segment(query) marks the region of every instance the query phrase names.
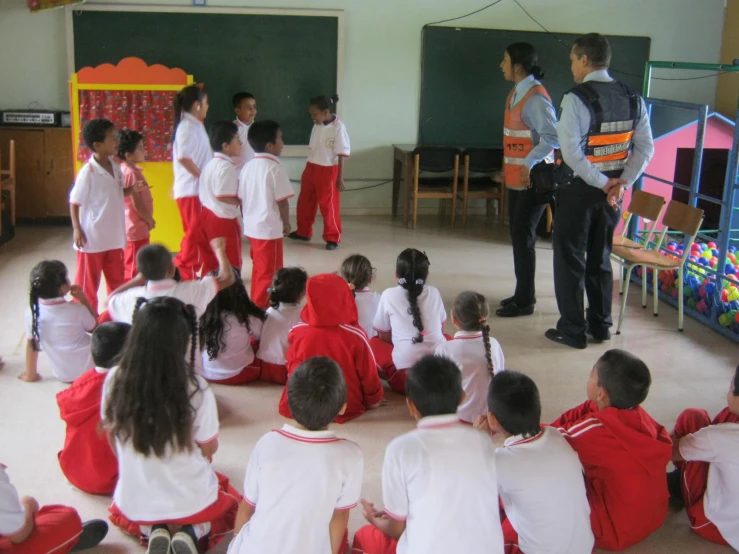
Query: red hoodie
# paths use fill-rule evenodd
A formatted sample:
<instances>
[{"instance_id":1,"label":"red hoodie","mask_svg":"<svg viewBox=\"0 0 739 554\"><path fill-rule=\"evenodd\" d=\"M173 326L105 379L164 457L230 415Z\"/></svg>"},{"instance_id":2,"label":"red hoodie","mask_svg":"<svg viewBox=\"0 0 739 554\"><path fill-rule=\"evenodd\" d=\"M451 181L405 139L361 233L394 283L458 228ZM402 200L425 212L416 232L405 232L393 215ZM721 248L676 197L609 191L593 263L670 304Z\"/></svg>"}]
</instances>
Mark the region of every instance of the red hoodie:
<instances>
[{"instance_id":1,"label":"red hoodie","mask_svg":"<svg viewBox=\"0 0 739 554\"><path fill-rule=\"evenodd\" d=\"M111 495L114 491L118 477L118 464L105 433L99 428L101 420L100 414L103 385L106 375L93 368L89 370L75 380L69 388L56 394L62 420L67 424L64 448L58 454L60 466L70 483L79 489L90 494Z\"/></svg>"},{"instance_id":2,"label":"red hoodie","mask_svg":"<svg viewBox=\"0 0 739 554\"><path fill-rule=\"evenodd\" d=\"M366 407L377 403L383 398L384 392L378 374L376 363L365 331L359 326L356 303L346 282L339 276L332 274L325 274L312 277L308 280L306 288L307 303L301 313L302 322L293 327L288 336L289 345L286 355L288 378L301 362L313 357L326 356L334 360L342 369L347 385L347 408L344 414L336 417L336 423L343 423L359 416L366 411ZM285 417L292 418L287 401L287 384L279 402L279 413Z\"/></svg>"},{"instance_id":3,"label":"red hoodie","mask_svg":"<svg viewBox=\"0 0 739 554\"><path fill-rule=\"evenodd\" d=\"M610 407L599 411L593 402L588 401L580 406L566 412L550 425L559 429L579 456L584 468L587 492L591 510L591 523L596 547L608 550L623 550L643 540L662 525L666 517L669 498L665 476L666 467L672 456L672 443L667 431L639 406L629 410Z\"/></svg>"}]
</instances>

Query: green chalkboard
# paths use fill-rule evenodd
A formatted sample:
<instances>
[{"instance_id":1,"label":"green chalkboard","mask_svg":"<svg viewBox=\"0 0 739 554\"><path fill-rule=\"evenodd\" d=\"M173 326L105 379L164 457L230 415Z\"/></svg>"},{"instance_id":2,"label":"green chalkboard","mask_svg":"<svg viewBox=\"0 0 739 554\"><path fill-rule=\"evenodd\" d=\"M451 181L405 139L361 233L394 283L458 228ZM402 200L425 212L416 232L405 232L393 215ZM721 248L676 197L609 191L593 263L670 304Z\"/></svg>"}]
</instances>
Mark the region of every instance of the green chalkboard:
<instances>
[{"instance_id":1,"label":"green chalkboard","mask_svg":"<svg viewBox=\"0 0 739 554\"><path fill-rule=\"evenodd\" d=\"M505 101L513 85L503 79L499 66L506 47L513 42L529 42L536 48L541 66L547 74L543 82L558 109L563 94L574 85L570 69L569 50L548 33L507 30L443 27L430 26L423 29L422 80L418 139L420 144L494 147L502 145L502 131ZM645 63L649 58L651 38L644 37L608 36L612 50L612 66L636 76L629 76L614 72L614 77L641 91ZM578 35L557 33L558 37L566 44L570 44Z\"/></svg>"},{"instance_id":2,"label":"green chalkboard","mask_svg":"<svg viewBox=\"0 0 739 554\"><path fill-rule=\"evenodd\" d=\"M208 87L210 108L206 124L222 119L234 120L231 98L236 91L248 91L256 96L258 104L258 119L274 119L282 125L286 144L307 145L313 123L308 114L309 99L317 95L337 93L337 69L338 17L323 16L188 13L76 10L73 16L75 70L104 63L117 63L123 58L131 56L139 57L151 65L155 63L181 68Z\"/></svg>"}]
</instances>

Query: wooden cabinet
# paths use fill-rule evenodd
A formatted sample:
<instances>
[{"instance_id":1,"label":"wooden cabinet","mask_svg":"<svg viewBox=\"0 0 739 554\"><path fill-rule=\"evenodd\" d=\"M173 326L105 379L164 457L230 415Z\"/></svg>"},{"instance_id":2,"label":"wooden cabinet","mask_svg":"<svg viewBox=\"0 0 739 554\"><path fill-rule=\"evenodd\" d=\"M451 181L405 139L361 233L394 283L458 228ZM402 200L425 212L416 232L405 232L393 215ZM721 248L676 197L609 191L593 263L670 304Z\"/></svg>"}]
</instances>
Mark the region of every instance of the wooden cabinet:
<instances>
[{"instance_id":1,"label":"wooden cabinet","mask_svg":"<svg viewBox=\"0 0 739 554\"><path fill-rule=\"evenodd\" d=\"M16 182L16 201L17 219L35 219L69 217L68 196L74 181L74 163L72 150L71 133L70 128L36 128L0 127L0 150L3 160L7 160L10 139L15 140L17 173Z\"/></svg>"}]
</instances>

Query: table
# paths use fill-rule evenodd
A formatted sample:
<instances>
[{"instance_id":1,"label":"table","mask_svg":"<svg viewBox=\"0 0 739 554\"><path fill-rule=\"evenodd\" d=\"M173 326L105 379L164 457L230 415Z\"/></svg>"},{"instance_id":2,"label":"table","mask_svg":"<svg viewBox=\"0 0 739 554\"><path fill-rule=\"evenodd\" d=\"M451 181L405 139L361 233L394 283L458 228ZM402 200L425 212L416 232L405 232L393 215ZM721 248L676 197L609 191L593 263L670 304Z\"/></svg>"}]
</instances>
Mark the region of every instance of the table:
<instances>
[{"instance_id":1,"label":"table","mask_svg":"<svg viewBox=\"0 0 739 554\"><path fill-rule=\"evenodd\" d=\"M393 172L392 213L393 217L397 216L400 188L400 183L402 174L406 188L406 199L408 195L407 191L413 178L412 172L413 172L412 154L417 145L415 144L393 144ZM404 200L404 214L407 214L407 202Z\"/></svg>"}]
</instances>

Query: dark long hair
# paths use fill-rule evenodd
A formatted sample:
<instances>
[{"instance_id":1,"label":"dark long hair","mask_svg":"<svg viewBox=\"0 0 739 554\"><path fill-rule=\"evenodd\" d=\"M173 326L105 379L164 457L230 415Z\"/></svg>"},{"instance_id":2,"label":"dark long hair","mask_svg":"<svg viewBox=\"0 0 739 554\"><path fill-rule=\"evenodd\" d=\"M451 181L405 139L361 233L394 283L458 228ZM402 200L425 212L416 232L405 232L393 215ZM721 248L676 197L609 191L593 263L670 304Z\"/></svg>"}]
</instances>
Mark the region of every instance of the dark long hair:
<instances>
[{"instance_id":1,"label":"dark long hair","mask_svg":"<svg viewBox=\"0 0 739 554\"><path fill-rule=\"evenodd\" d=\"M538 57L534 46L526 42L517 42L509 45L506 49L510 57L512 65L520 65L527 75L533 75L535 79L540 80L545 77L545 73L542 68L538 65Z\"/></svg>"},{"instance_id":2,"label":"dark long hair","mask_svg":"<svg viewBox=\"0 0 739 554\"><path fill-rule=\"evenodd\" d=\"M199 328L201 348L207 351L209 360L214 360L220 352L225 351L226 345L223 335L227 329L225 320L228 315L234 315L239 323L246 326L247 330L250 331L249 316L265 321L266 317L266 312L252 302L248 294L239 271L234 268L233 271L236 278L234 284L220 291L210 303L200 320Z\"/></svg>"},{"instance_id":3,"label":"dark long hair","mask_svg":"<svg viewBox=\"0 0 739 554\"><path fill-rule=\"evenodd\" d=\"M30 276L30 304L32 324L31 323L32 334L30 338L33 351L40 351L39 319L39 299L51 299L59 297L61 287L67 284L68 280L68 271L65 265L61 261L55 260L48 260L38 263L32 270Z\"/></svg>"},{"instance_id":4,"label":"dark long hair","mask_svg":"<svg viewBox=\"0 0 739 554\"><path fill-rule=\"evenodd\" d=\"M278 270L273 277L272 281L272 285L269 290L269 302L271 307L277 309L281 303L297 303L305 293L308 277L307 273L303 268L297 267L285 267Z\"/></svg>"},{"instance_id":5,"label":"dark long hair","mask_svg":"<svg viewBox=\"0 0 739 554\"><path fill-rule=\"evenodd\" d=\"M491 354L490 339L490 328L487 323L487 319L489 315L489 308L487 300L482 294L471 291L464 291L456 296L453 304L452 313L459 324L464 331L481 331L485 350L485 355L488 370L491 376L494 374L494 367Z\"/></svg>"},{"instance_id":6,"label":"dark long hair","mask_svg":"<svg viewBox=\"0 0 739 554\"><path fill-rule=\"evenodd\" d=\"M194 307L171 297L158 297L149 300L138 298L133 323L109 396L105 412L105 423L115 437L122 441L132 440L134 450L146 456L164 457L169 446L178 451L191 450L193 446L192 436L195 413L191 400L200 390L193 368L197 345L197 319ZM184 361L189 347L190 363Z\"/></svg>"},{"instance_id":7,"label":"dark long hair","mask_svg":"<svg viewBox=\"0 0 739 554\"><path fill-rule=\"evenodd\" d=\"M408 298L410 305L408 312L413 318L413 325L418 331L418 335L412 339L413 344L423 342L424 338L424 327L422 317L418 303L418 297L422 292L426 281L428 277L430 263L426 254L416 249L408 248L400 253L396 261L396 273L398 280L398 284L404 288L407 292Z\"/></svg>"},{"instance_id":8,"label":"dark long hair","mask_svg":"<svg viewBox=\"0 0 739 554\"><path fill-rule=\"evenodd\" d=\"M204 85L189 85L180 90L175 96L174 105L174 114L173 141L182 116L182 112L190 112L195 104L202 101L208 94Z\"/></svg>"},{"instance_id":9,"label":"dark long hair","mask_svg":"<svg viewBox=\"0 0 739 554\"><path fill-rule=\"evenodd\" d=\"M375 271L371 264L370 260L361 254L355 254L346 258L341 265L340 272L341 276L348 284L353 285L352 294L356 297L356 291L364 288L368 286L372 280Z\"/></svg>"},{"instance_id":10,"label":"dark long hair","mask_svg":"<svg viewBox=\"0 0 739 554\"><path fill-rule=\"evenodd\" d=\"M322 111L328 110L330 113L335 114L337 108L336 106L339 100L339 95L333 95L331 96L317 96L310 99L310 105L315 107Z\"/></svg>"}]
</instances>

